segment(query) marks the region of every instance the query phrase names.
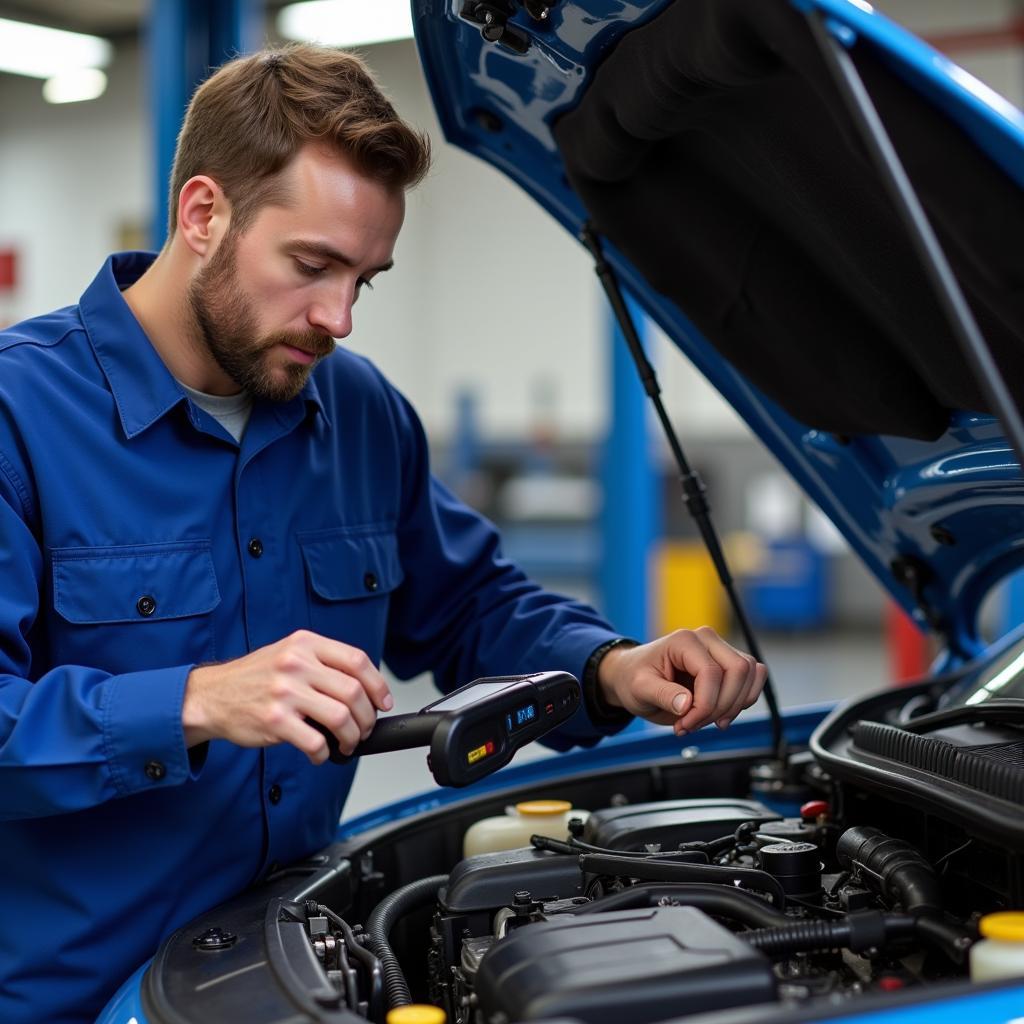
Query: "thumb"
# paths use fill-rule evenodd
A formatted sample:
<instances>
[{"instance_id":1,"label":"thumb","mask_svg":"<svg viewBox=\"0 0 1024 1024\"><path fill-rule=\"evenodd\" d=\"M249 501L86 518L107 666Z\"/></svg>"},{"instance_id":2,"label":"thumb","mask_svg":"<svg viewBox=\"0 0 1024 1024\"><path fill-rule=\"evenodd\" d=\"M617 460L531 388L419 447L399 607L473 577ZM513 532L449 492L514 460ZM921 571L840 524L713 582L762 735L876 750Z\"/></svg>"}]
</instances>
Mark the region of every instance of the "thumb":
<instances>
[{"instance_id":1,"label":"thumb","mask_svg":"<svg viewBox=\"0 0 1024 1024\"><path fill-rule=\"evenodd\" d=\"M637 702L652 710L660 712L670 720L685 714L692 707L693 695L690 689L652 671L637 673L633 686L633 695Z\"/></svg>"}]
</instances>

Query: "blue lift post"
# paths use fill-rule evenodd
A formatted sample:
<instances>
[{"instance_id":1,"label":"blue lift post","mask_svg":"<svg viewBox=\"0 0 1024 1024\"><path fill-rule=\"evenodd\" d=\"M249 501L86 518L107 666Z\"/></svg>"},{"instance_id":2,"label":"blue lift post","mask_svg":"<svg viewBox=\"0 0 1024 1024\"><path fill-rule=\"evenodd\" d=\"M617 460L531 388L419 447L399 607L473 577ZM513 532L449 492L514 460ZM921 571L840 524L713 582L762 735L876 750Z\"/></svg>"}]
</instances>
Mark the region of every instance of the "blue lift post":
<instances>
[{"instance_id":1,"label":"blue lift post","mask_svg":"<svg viewBox=\"0 0 1024 1024\"><path fill-rule=\"evenodd\" d=\"M660 531L657 469L649 428L648 402L624 338L610 312L607 316L610 378L608 384L611 418L602 456L601 475L604 499L601 520L601 549L598 574L602 611L619 632L643 641L652 635L650 596L651 557ZM648 320L642 310L627 296L627 304L646 346L649 336Z\"/></svg>"},{"instance_id":2,"label":"blue lift post","mask_svg":"<svg viewBox=\"0 0 1024 1024\"><path fill-rule=\"evenodd\" d=\"M232 56L252 51L263 44L265 0L152 0L147 35L148 74L154 145L155 211L150 240L154 249L159 249L167 237L168 189L176 140L187 104L196 86L216 67Z\"/></svg>"}]
</instances>

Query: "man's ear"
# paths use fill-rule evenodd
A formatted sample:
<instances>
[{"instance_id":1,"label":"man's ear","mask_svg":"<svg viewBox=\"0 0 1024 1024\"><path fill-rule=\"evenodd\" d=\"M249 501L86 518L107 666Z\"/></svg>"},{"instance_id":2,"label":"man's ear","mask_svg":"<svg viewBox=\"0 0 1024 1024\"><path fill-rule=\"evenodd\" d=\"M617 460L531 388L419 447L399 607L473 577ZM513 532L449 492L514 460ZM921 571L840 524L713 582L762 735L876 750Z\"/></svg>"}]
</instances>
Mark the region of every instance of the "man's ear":
<instances>
[{"instance_id":1,"label":"man's ear","mask_svg":"<svg viewBox=\"0 0 1024 1024\"><path fill-rule=\"evenodd\" d=\"M182 188L178 198L177 229L182 239L193 252L200 256L210 256L227 230L230 218L230 205L220 186L210 176L198 175L189 179Z\"/></svg>"}]
</instances>

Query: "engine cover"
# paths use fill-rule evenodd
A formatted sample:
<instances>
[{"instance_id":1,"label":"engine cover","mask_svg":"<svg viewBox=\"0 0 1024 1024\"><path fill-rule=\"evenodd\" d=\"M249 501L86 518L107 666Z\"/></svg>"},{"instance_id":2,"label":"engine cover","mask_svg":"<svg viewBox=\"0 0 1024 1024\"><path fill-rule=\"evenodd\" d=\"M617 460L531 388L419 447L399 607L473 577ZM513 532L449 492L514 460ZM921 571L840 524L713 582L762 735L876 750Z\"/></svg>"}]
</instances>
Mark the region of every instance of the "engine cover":
<instances>
[{"instance_id":1,"label":"engine cover","mask_svg":"<svg viewBox=\"0 0 1024 1024\"><path fill-rule=\"evenodd\" d=\"M483 1019L526 1021L565 1016L590 1024L637 1024L690 1014L775 1001L777 983L768 959L694 907L662 907L649 909L576 915L522 927L498 943L482 958L476 978L476 991Z\"/></svg>"},{"instance_id":2,"label":"engine cover","mask_svg":"<svg viewBox=\"0 0 1024 1024\"><path fill-rule=\"evenodd\" d=\"M778 815L757 801L718 798L714 799L689 799L637 804L594 811L587 820L584 837L587 842L610 849L640 851L648 844L660 843L664 849L670 849L681 843L695 841L709 841L732 832L745 821L769 822L778 819Z\"/></svg>"}]
</instances>

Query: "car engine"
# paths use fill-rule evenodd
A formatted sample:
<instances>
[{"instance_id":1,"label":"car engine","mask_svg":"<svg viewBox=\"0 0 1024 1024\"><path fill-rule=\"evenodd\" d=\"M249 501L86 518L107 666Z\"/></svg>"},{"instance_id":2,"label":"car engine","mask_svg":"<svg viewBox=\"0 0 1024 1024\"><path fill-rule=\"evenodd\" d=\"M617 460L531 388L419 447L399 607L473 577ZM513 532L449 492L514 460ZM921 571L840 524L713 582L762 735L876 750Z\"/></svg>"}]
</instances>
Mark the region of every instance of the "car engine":
<instances>
[{"instance_id":1,"label":"car engine","mask_svg":"<svg viewBox=\"0 0 1024 1024\"><path fill-rule=\"evenodd\" d=\"M646 802L605 808L569 822L568 835L533 835L529 847L465 857L447 874L421 878L389 894L374 908L363 926L336 933L335 950L359 946L381 965L376 973L349 956L344 972L326 956L331 921L316 915L320 936L310 936L330 979L349 996L345 1004L361 1016L382 1020L387 1007L411 1001L405 970L419 979L420 997L445 1009L450 1024L509 1024L516 1021L577 1021L583 1024L647 1023L724 1011L750 1011L752 1020L810 1005L835 1007L867 993L895 991L966 974L967 954L976 936L973 917L950 913L944 863L932 863L911 844L869 825L842 826L826 799L806 800L797 816L785 817L755 799L707 798ZM401 965L390 942L397 924L410 917L421 922L404 940ZM330 911L311 905L311 916Z\"/></svg>"},{"instance_id":2,"label":"car engine","mask_svg":"<svg viewBox=\"0 0 1024 1024\"><path fill-rule=\"evenodd\" d=\"M626 1020L648 1022L730 1008L801 1003L809 998L840 1000L874 989L888 991L960 973L971 941L970 929L944 914L939 875L911 845L869 827L837 828L825 801L808 801L799 818L783 818L758 802L738 800L682 800L604 809L573 825L566 841L535 836L531 848L474 856L461 861L438 889L430 943L431 995L457 1024L497 1024L565 1017L596 1024Z\"/></svg>"}]
</instances>

